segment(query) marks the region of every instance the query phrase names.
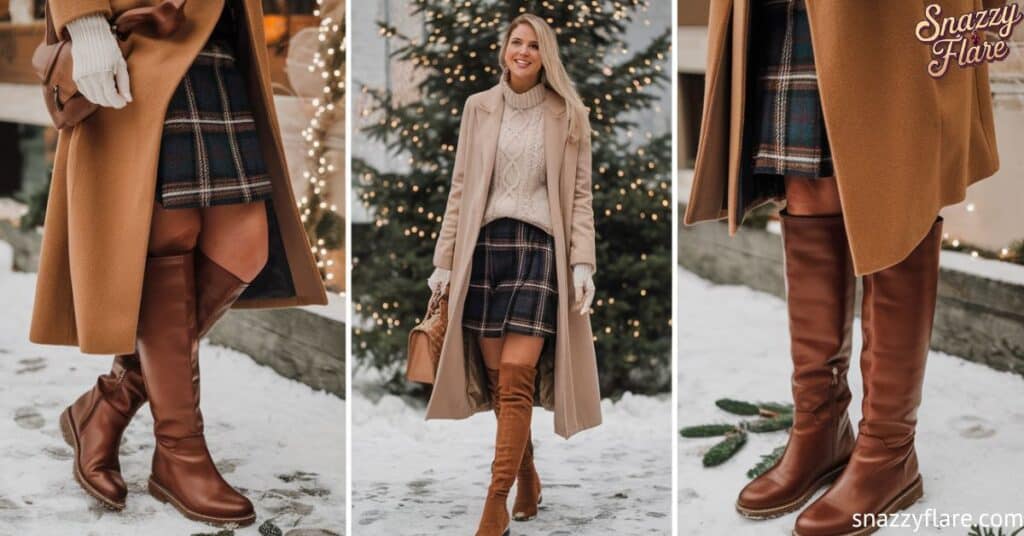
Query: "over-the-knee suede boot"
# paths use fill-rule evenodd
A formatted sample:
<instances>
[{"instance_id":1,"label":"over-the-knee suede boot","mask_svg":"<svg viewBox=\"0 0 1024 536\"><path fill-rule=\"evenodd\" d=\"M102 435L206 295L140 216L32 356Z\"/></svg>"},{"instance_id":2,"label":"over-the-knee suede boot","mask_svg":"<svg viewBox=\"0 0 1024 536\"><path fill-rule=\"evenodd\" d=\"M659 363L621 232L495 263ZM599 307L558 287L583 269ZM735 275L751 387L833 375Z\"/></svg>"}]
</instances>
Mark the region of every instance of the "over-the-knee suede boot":
<instances>
[{"instance_id":1,"label":"over-the-knee suede boot","mask_svg":"<svg viewBox=\"0 0 1024 536\"><path fill-rule=\"evenodd\" d=\"M832 481L845 467L854 443L853 432L847 413L851 395L846 379L849 366L852 323L854 314L855 280L842 216L791 216L784 213L782 219L787 299L793 368L791 384L794 403L794 421L785 451L776 465L747 485L737 498L736 509L744 516L756 519L772 518L800 508L818 489Z\"/></svg>"},{"instance_id":2,"label":"over-the-knee suede boot","mask_svg":"<svg viewBox=\"0 0 1024 536\"><path fill-rule=\"evenodd\" d=\"M74 451L74 475L84 490L108 507L119 510L124 508L127 490L120 471L119 448L122 435L134 415L147 399L138 354L115 356L111 373L98 377L96 385L65 410L61 417L61 427L65 439ZM197 250L196 259L197 320L201 339L239 297L248 285Z\"/></svg>"},{"instance_id":3,"label":"over-the-knee suede boot","mask_svg":"<svg viewBox=\"0 0 1024 536\"><path fill-rule=\"evenodd\" d=\"M512 512L513 519L517 521L528 521L534 519L538 513L538 507L542 501L541 482L534 463L532 433L528 438L522 461L517 472L517 491ZM499 377L499 369L486 368L491 394L492 405L496 418L500 416Z\"/></svg>"},{"instance_id":4,"label":"over-the-knee suede boot","mask_svg":"<svg viewBox=\"0 0 1024 536\"><path fill-rule=\"evenodd\" d=\"M800 536L864 535L874 532L876 527L864 526L864 514L875 514L875 518L909 507L924 494L914 444L917 410L921 401L926 360L930 342L936 299L941 241L941 219L905 260L889 268L864 276L864 292L862 306L863 342L861 365L864 386L863 413L855 446L847 468L829 490L802 513L797 520L794 533Z\"/></svg>"},{"instance_id":5,"label":"over-the-knee suede boot","mask_svg":"<svg viewBox=\"0 0 1024 536\"><path fill-rule=\"evenodd\" d=\"M221 526L244 526L256 521L253 506L246 498L225 482L212 461L205 441L202 416L199 406L198 330L196 316L195 268L193 254L148 258L144 279L139 324L138 347L144 379L153 416L156 439L149 488L151 494L160 501L169 502L188 518Z\"/></svg>"},{"instance_id":6,"label":"over-the-knee suede boot","mask_svg":"<svg viewBox=\"0 0 1024 536\"><path fill-rule=\"evenodd\" d=\"M502 363L499 370L499 389L500 411L497 428L494 461L492 467L492 479L476 536L505 536L509 534L510 519L507 508L507 497L516 477L517 470L521 463L529 435L533 408L534 384L537 368L506 363Z\"/></svg>"}]
</instances>

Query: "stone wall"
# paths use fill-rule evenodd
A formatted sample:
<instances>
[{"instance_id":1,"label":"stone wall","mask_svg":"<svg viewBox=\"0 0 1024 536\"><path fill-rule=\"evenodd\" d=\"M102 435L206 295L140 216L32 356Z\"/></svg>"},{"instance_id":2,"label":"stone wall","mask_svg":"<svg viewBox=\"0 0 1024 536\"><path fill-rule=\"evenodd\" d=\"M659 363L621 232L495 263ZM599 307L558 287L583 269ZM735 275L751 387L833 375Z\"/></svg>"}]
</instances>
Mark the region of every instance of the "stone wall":
<instances>
[{"instance_id":1,"label":"stone wall","mask_svg":"<svg viewBox=\"0 0 1024 536\"><path fill-rule=\"evenodd\" d=\"M933 349L987 365L995 369L1009 371L1024 375L1024 286L996 280L952 269L941 268L937 309L931 344ZM679 265L705 279L721 284L743 285L781 297L784 293L781 239L778 235L761 229L743 228L736 236L729 238L726 224L709 223L688 227L679 222ZM686 210L680 207L680 215Z\"/></svg>"},{"instance_id":2,"label":"stone wall","mask_svg":"<svg viewBox=\"0 0 1024 536\"><path fill-rule=\"evenodd\" d=\"M345 345L346 327L343 323L303 308L252 310L232 310L210 331L209 338L212 343L231 348L251 356L256 362L270 367L283 376L299 381L312 387L345 398Z\"/></svg>"}]
</instances>

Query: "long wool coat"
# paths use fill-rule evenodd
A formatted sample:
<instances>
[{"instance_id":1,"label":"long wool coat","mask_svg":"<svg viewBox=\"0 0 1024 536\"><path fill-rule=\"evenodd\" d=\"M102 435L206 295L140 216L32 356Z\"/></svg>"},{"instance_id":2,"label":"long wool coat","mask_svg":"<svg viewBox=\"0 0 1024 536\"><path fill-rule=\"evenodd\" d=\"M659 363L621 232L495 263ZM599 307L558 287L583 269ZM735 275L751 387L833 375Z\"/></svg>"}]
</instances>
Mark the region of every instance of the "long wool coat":
<instances>
[{"instance_id":1,"label":"long wool coat","mask_svg":"<svg viewBox=\"0 0 1024 536\"><path fill-rule=\"evenodd\" d=\"M914 26L924 19L924 6L929 3L883 0L840 1L806 0L823 111L856 274L872 273L902 261L925 236L942 207L963 201L968 185L994 174L999 168L987 67L959 68L954 64L942 78L934 79L925 70L931 58L930 46L917 40ZM752 0L713 0L710 11L707 71L703 117L693 185L684 221L687 225L706 220L728 219L730 233L734 235L746 214L758 205L778 199L778 192L767 195L750 187L749 163L740 161L746 114L747 52ZM982 0L934 0L942 6L943 15L958 15L982 8Z\"/></svg>"},{"instance_id":2,"label":"long wool coat","mask_svg":"<svg viewBox=\"0 0 1024 536\"><path fill-rule=\"evenodd\" d=\"M134 101L122 109L102 108L82 124L59 134L48 204L30 337L34 343L76 345L85 353L116 354L133 353L153 204L163 119L173 91L210 35L226 0L187 1L184 24L172 38L158 40L132 34L132 49L127 59ZM270 261L236 305L240 307L275 307L327 302L325 292L298 214L289 181L274 108L262 22L262 8L260 0L237 0L239 66L247 81L263 153L273 184L272 210L268 210L270 229ZM90 13L116 14L128 8L155 4L157 0L49 0L55 28L60 34L68 21Z\"/></svg>"},{"instance_id":3,"label":"long wool coat","mask_svg":"<svg viewBox=\"0 0 1024 536\"><path fill-rule=\"evenodd\" d=\"M572 308L571 266L580 262L596 266L594 222L592 208L590 139L585 135L574 141L569 139L567 106L561 96L549 89L544 102L543 128L548 196L554 241L558 289L557 334L547 342L538 366L538 396L543 407L554 411L555 433L567 438L580 431L601 424L600 399L594 346L589 316L581 316ZM483 220L483 214L490 186L505 99L499 85L468 98L463 112L449 197L433 260L435 266L451 270L448 326L432 395L427 410L427 418L466 418L477 412L491 409L486 376L477 339L460 328L470 278L473 252Z\"/></svg>"}]
</instances>

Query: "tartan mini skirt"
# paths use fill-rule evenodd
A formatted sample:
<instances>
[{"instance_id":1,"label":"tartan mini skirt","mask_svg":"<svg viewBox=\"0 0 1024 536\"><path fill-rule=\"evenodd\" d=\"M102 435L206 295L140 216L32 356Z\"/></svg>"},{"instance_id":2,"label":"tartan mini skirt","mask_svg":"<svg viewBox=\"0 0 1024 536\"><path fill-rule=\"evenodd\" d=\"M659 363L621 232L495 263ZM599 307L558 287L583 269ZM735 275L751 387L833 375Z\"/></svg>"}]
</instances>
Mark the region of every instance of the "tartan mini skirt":
<instances>
[{"instance_id":1,"label":"tartan mini skirt","mask_svg":"<svg viewBox=\"0 0 1024 536\"><path fill-rule=\"evenodd\" d=\"M557 303L557 286L553 237L540 228L515 219L503 218L489 223L481 229L473 254L471 277L462 320L463 327L484 337L502 337L508 331L532 336L543 337L555 334Z\"/></svg>"},{"instance_id":2,"label":"tartan mini skirt","mask_svg":"<svg viewBox=\"0 0 1024 536\"><path fill-rule=\"evenodd\" d=\"M262 201L271 198L271 181L261 152L260 143L244 79L236 64L234 49L229 40L217 39L215 34L199 53L174 92L165 117L159 158L157 182L157 199L164 208L195 208Z\"/></svg>"},{"instance_id":3,"label":"tartan mini skirt","mask_svg":"<svg viewBox=\"0 0 1024 536\"><path fill-rule=\"evenodd\" d=\"M834 174L830 149L821 104L809 23L804 0L763 0L752 5L757 11L751 40L750 73L756 86L748 117L753 119L754 137L752 155L753 174L792 175L807 178L829 177Z\"/></svg>"}]
</instances>

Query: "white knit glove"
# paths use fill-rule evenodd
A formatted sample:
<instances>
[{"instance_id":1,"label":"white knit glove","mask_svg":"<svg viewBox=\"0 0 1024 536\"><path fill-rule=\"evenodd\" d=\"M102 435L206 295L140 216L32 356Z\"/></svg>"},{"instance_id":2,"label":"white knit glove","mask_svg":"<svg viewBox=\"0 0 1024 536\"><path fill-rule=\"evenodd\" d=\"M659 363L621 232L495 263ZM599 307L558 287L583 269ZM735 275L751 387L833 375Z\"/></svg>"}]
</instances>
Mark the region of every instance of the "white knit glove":
<instances>
[{"instance_id":1,"label":"white knit glove","mask_svg":"<svg viewBox=\"0 0 1024 536\"><path fill-rule=\"evenodd\" d=\"M132 101L127 65L107 20L100 13L81 17L70 22L66 26L72 41L71 51L73 63L73 78L83 96L90 101L103 107L123 108L127 103Z\"/></svg>"},{"instance_id":2,"label":"white knit glove","mask_svg":"<svg viewBox=\"0 0 1024 536\"><path fill-rule=\"evenodd\" d=\"M437 292L439 288L443 287L443 285L448 284L450 277L450 270L440 268L436 268L428 279L427 283L432 292Z\"/></svg>"},{"instance_id":3,"label":"white knit glove","mask_svg":"<svg viewBox=\"0 0 1024 536\"><path fill-rule=\"evenodd\" d=\"M582 316L588 313L596 291L592 276L593 270L591 266L587 264L577 264L573 266L573 276L575 304L581 315Z\"/></svg>"}]
</instances>

